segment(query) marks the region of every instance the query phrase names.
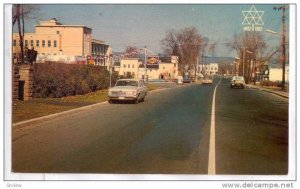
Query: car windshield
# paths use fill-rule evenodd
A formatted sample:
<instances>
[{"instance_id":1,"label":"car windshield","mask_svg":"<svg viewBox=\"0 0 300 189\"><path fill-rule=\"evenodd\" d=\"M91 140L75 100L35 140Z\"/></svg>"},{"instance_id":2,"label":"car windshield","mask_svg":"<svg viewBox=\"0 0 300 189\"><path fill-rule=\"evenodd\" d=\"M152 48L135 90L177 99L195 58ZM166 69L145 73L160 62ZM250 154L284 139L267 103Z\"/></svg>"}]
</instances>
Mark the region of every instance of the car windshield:
<instances>
[{"instance_id":1,"label":"car windshield","mask_svg":"<svg viewBox=\"0 0 300 189\"><path fill-rule=\"evenodd\" d=\"M125 80L120 80L122 81L117 81L116 86L138 86L138 82L137 81Z\"/></svg>"},{"instance_id":2,"label":"car windshield","mask_svg":"<svg viewBox=\"0 0 300 189\"><path fill-rule=\"evenodd\" d=\"M234 80L244 80L244 78L242 77L234 77Z\"/></svg>"}]
</instances>

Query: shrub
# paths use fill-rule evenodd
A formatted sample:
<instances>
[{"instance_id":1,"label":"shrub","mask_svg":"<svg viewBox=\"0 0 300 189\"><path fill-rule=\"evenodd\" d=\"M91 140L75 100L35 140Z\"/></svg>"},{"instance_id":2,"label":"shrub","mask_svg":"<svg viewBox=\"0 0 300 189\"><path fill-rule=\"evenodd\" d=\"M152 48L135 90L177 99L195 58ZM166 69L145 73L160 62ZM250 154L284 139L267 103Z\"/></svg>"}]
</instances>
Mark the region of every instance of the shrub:
<instances>
[{"instance_id":1,"label":"shrub","mask_svg":"<svg viewBox=\"0 0 300 189\"><path fill-rule=\"evenodd\" d=\"M277 81L275 81L263 80L265 81L261 81L260 84L262 86L269 86L280 87L281 85L281 83Z\"/></svg>"},{"instance_id":2,"label":"shrub","mask_svg":"<svg viewBox=\"0 0 300 189\"><path fill-rule=\"evenodd\" d=\"M53 97L55 98L74 95L83 94L96 91L97 90L108 88L109 84L109 72L103 67L91 65L69 64L49 62L42 64L34 64L34 97L44 98L47 97ZM114 73L112 76L112 84L116 81L118 75Z\"/></svg>"}]
</instances>

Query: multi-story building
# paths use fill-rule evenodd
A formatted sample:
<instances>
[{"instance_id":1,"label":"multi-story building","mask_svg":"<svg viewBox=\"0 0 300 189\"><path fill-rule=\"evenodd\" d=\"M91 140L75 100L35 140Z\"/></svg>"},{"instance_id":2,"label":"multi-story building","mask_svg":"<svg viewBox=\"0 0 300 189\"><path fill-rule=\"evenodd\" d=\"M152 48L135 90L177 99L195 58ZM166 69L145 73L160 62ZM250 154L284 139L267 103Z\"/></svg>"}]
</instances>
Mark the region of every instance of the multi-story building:
<instances>
[{"instance_id":1,"label":"multi-story building","mask_svg":"<svg viewBox=\"0 0 300 189\"><path fill-rule=\"evenodd\" d=\"M139 67L142 63L142 61L138 58L123 58L120 60L119 75L119 76L128 77L126 76L131 76L131 77L136 79L140 78L139 75Z\"/></svg>"},{"instance_id":2,"label":"multi-story building","mask_svg":"<svg viewBox=\"0 0 300 189\"><path fill-rule=\"evenodd\" d=\"M153 65L149 66L146 70L146 73L148 80L173 80L177 79L178 75L178 57L176 56L173 56L169 57L160 57L158 58L159 60L157 64L157 66Z\"/></svg>"},{"instance_id":3,"label":"multi-story building","mask_svg":"<svg viewBox=\"0 0 300 189\"><path fill-rule=\"evenodd\" d=\"M205 75L217 75L218 73L218 63L210 63L208 64L203 64L205 65L200 64L199 67L199 73L201 73Z\"/></svg>"},{"instance_id":4,"label":"multi-story building","mask_svg":"<svg viewBox=\"0 0 300 189\"><path fill-rule=\"evenodd\" d=\"M105 42L100 40L92 39L92 55L94 58L94 64L97 65L109 67L110 60L110 56L112 52L111 47L110 49L109 45L105 44Z\"/></svg>"},{"instance_id":5,"label":"multi-story building","mask_svg":"<svg viewBox=\"0 0 300 189\"><path fill-rule=\"evenodd\" d=\"M83 60L89 55L108 55L109 51L109 46L102 41L94 39L92 39L92 29L83 25L65 25L60 23L54 18L47 21L40 21L40 24L35 26L35 33L25 33L24 38L24 47L29 49L34 48L38 52L38 56L37 61L42 62L46 60L56 61L73 62L79 60ZM13 49L14 57L17 58L20 52L19 39L18 33L13 33ZM107 65L104 58L101 62L99 58L98 64L102 64Z\"/></svg>"}]
</instances>

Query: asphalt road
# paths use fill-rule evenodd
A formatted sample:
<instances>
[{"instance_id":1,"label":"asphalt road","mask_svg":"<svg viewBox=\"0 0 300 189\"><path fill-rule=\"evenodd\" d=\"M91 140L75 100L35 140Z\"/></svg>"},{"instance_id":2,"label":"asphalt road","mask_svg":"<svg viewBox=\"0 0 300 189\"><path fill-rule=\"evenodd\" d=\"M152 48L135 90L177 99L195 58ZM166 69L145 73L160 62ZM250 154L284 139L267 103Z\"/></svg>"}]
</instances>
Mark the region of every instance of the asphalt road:
<instances>
[{"instance_id":1,"label":"asphalt road","mask_svg":"<svg viewBox=\"0 0 300 189\"><path fill-rule=\"evenodd\" d=\"M140 174L144 173L165 174L207 174L210 144L210 133L212 100L215 85L220 81L216 78L212 86L204 86L196 84L179 86L151 92L147 96L145 102L137 104L124 103L118 104L104 104L67 115L21 127L13 127L12 146L12 168L14 172L47 173L131 173ZM223 79L217 89L216 94L216 108L215 137L216 147L216 174L286 174L288 165L288 101L284 99L252 89L230 89L228 80Z\"/></svg>"}]
</instances>

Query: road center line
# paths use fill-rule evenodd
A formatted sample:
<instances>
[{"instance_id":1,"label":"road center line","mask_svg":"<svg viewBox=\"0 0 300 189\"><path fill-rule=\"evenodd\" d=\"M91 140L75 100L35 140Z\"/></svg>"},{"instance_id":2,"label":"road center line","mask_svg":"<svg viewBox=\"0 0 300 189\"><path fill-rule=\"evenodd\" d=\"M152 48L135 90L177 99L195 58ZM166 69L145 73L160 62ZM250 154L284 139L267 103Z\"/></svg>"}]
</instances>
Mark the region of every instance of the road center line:
<instances>
[{"instance_id":1,"label":"road center line","mask_svg":"<svg viewBox=\"0 0 300 189\"><path fill-rule=\"evenodd\" d=\"M221 79L218 84L215 86L212 103L211 120L210 138L209 151L208 168L208 174L213 175L217 174L216 173L215 152L215 102L216 90L218 86L221 82Z\"/></svg>"}]
</instances>

